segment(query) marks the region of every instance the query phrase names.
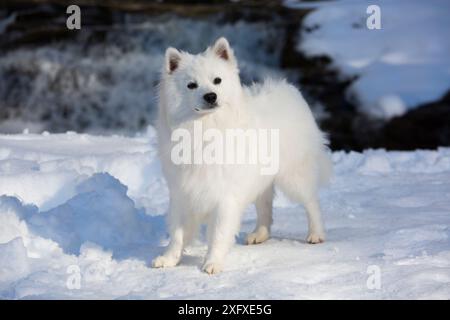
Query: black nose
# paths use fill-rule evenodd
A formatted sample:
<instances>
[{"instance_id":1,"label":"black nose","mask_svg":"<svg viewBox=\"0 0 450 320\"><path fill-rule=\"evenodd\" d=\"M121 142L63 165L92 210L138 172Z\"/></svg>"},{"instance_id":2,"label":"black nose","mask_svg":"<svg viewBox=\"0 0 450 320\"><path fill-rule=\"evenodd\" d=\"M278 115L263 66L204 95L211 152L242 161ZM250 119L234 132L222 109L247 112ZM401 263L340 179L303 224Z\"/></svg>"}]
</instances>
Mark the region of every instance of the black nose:
<instances>
[{"instance_id":1,"label":"black nose","mask_svg":"<svg viewBox=\"0 0 450 320\"><path fill-rule=\"evenodd\" d=\"M217 97L216 93L211 92L206 94L203 97L204 99L207 103L212 104L216 102L217 98Z\"/></svg>"}]
</instances>

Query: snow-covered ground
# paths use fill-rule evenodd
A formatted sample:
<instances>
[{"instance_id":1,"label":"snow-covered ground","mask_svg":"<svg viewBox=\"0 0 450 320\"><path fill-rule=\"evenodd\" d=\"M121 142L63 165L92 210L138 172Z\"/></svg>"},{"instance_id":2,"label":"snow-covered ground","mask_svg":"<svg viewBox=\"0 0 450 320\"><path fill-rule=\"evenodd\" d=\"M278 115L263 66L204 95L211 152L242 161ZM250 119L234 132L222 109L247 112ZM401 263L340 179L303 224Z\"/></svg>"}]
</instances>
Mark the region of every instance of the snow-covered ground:
<instances>
[{"instance_id":1,"label":"snow-covered ground","mask_svg":"<svg viewBox=\"0 0 450 320\"><path fill-rule=\"evenodd\" d=\"M168 269L151 269L149 263L167 243L163 214L167 208L168 194L155 153L155 133L150 129L146 134L132 138L117 136L105 137L80 134L0 135L0 298L119 298L123 299L144 298L277 298L281 299L374 298L450 298L450 148L434 151L392 152L373 150L362 153L335 152L333 156L336 174L330 186L322 191L321 198L328 235L328 241L319 245L305 244L306 228L304 209L280 196L275 201L273 237L263 245L243 246L244 233L250 231L255 223L254 208L248 208L237 244L231 251L223 273L211 277L199 270L206 247L202 239L188 250L179 267ZM366 285L377 276L378 270L381 281L379 290Z\"/></svg>"},{"instance_id":2,"label":"snow-covered ground","mask_svg":"<svg viewBox=\"0 0 450 320\"><path fill-rule=\"evenodd\" d=\"M450 20L448 16L450 12L450 2L446 0L381 0L377 1L365 0L341 0L307 3L286 0L286 6L297 8L311 7L316 9L306 17L304 28L300 35L301 39L298 43L298 49L311 57L325 55L331 58L334 66L346 77L359 76L347 92L350 96L363 111L377 117L388 118L403 114L409 109L428 102L439 100L450 88ZM368 5L379 5L381 16L381 29L369 30L366 25L366 19L370 16L366 12Z\"/></svg>"}]
</instances>

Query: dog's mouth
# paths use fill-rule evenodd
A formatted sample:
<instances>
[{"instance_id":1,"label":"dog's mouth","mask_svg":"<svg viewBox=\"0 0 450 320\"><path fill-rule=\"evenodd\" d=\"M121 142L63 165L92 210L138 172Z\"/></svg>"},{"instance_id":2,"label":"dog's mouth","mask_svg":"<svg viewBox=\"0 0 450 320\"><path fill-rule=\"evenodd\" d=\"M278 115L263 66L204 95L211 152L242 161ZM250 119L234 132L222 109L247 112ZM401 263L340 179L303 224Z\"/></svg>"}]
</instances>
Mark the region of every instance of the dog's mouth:
<instances>
[{"instance_id":1,"label":"dog's mouth","mask_svg":"<svg viewBox=\"0 0 450 320\"><path fill-rule=\"evenodd\" d=\"M209 104L198 107L194 107L194 111L197 113L202 114L207 114L213 112L220 107L219 106L217 103L212 103L214 104Z\"/></svg>"}]
</instances>

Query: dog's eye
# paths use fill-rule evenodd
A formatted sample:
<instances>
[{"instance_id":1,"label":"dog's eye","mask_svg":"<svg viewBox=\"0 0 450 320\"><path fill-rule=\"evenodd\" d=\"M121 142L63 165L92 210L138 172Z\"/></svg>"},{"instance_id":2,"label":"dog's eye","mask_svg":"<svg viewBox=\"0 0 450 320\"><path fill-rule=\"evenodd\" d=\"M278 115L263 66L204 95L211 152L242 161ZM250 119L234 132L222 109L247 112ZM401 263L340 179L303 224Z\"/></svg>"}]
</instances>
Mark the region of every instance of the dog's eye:
<instances>
[{"instance_id":1,"label":"dog's eye","mask_svg":"<svg viewBox=\"0 0 450 320\"><path fill-rule=\"evenodd\" d=\"M222 79L218 77L216 77L213 82L216 86L217 85L221 83Z\"/></svg>"},{"instance_id":2,"label":"dog's eye","mask_svg":"<svg viewBox=\"0 0 450 320\"><path fill-rule=\"evenodd\" d=\"M189 82L191 83L188 83L187 87L192 90L192 89L196 89L198 87L197 83L193 82Z\"/></svg>"}]
</instances>

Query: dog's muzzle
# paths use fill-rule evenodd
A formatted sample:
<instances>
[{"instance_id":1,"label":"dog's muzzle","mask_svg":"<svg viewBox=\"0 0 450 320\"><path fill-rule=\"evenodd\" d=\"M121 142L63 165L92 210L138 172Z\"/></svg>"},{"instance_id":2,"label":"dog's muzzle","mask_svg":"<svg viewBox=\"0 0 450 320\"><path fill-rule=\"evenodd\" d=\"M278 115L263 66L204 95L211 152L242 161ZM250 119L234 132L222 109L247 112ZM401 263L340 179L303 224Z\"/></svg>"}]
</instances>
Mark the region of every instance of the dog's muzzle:
<instances>
[{"instance_id":1,"label":"dog's muzzle","mask_svg":"<svg viewBox=\"0 0 450 320\"><path fill-rule=\"evenodd\" d=\"M213 111L218 107L217 98L217 94L215 93L211 92L204 95L203 98L206 103L200 107L195 107L194 110L198 113L208 113Z\"/></svg>"},{"instance_id":2,"label":"dog's muzzle","mask_svg":"<svg viewBox=\"0 0 450 320\"><path fill-rule=\"evenodd\" d=\"M204 105L200 107L195 107L194 110L195 111L198 113L203 114L210 113L216 110L216 109L220 106L216 103L212 104Z\"/></svg>"}]
</instances>

